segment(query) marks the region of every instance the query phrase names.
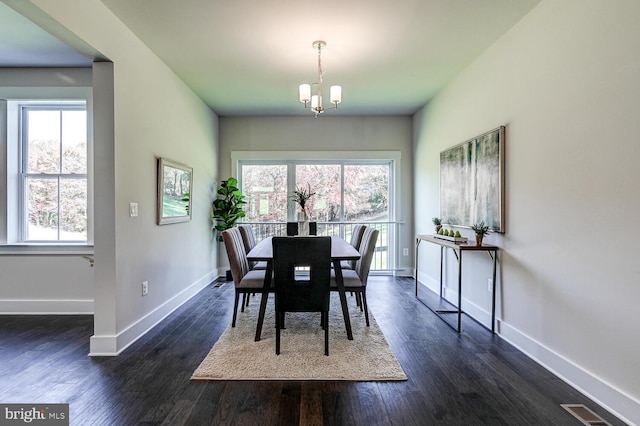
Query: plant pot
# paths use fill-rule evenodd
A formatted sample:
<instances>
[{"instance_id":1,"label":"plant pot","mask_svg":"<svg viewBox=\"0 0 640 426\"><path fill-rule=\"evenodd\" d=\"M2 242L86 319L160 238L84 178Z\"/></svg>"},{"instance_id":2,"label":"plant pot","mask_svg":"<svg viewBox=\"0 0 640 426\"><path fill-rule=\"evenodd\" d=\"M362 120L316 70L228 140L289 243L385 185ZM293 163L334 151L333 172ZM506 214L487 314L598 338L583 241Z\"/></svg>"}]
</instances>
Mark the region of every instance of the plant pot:
<instances>
[{"instance_id":1,"label":"plant pot","mask_svg":"<svg viewBox=\"0 0 640 426\"><path fill-rule=\"evenodd\" d=\"M483 236L483 234L476 234L475 236L476 242L476 246L482 246Z\"/></svg>"}]
</instances>

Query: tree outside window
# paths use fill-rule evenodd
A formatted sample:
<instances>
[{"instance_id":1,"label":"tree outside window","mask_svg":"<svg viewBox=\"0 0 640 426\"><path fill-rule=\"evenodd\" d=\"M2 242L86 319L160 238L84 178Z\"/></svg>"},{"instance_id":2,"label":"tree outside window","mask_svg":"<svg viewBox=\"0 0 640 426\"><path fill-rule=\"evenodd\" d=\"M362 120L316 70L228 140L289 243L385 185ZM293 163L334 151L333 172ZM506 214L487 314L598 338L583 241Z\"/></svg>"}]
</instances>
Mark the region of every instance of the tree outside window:
<instances>
[{"instance_id":1,"label":"tree outside window","mask_svg":"<svg viewBox=\"0 0 640 426\"><path fill-rule=\"evenodd\" d=\"M390 164L353 164L337 161L333 163L306 163L301 161L290 164L241 164L240 171L243 194L247 196L246 222L283 222L296 219L287 217L288 211L295 213L294 209L289 209L288 196L296 186L305 188L310 187L316 194L308 201L307 206L312 221L321 222L365 222L390 220L389 206ZM289 179L289 173L294 174L294 179Z\"/></svg>"}]
</instances>

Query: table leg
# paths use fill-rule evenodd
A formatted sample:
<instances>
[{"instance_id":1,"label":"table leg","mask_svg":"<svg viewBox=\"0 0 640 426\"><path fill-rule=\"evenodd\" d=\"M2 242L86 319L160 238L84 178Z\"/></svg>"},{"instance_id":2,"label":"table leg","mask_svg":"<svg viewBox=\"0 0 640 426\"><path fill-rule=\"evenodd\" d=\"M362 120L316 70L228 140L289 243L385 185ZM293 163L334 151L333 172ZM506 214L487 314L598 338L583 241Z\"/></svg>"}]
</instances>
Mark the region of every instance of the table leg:
<instances>
[{"instance_id":1,"label":"table leg","mask_svg":"<svg viewBox=\"0 0 640 426\"><path fill-rule=\"evenodd\" d=\"M271 279L273 268L273 261L268 261L267 266L262 293L260 306L258 320L256 330L255 341L259 341L261 336L261 332L265 316L270 287L271 287Z\"/></svg>"},{"instance_id":2,"label":"table leg","mask_svg":"<svg viewBox=\"0 0 640 426\"><path fill-rule=\"evenodd\" d=\"M348 339L353 340L352 330L350 320L347 304L346 296L343 278L341 266L341 262L338 260L333 260L335 276L338 288L346 330Z\"/></svg>"},{"instance_id":3,"label":"table leg","mask_svg":"<svg viewBox=\"0 0 640 426\"><path fill-rule=\"evenodd\" d=\"M442 280L443 274L443 253L444 247L442 246L440 246L440 276L439 280L440 292L440 298L444 297L443 296L443 284Z\"/></svg>"},{"instance_id":4,"label":"table leg","mask_svg":"<svg viewBox=\"0 0 640 426\"><path fill-rule=\"evenodd\" d=\"M459 260L458 265L458 314L457 312L458 318L458 326L457 330L459 334L461 331L461 321L462 311L461 307L462 297L462 250L460 250Z\"/></svg>"},{"instance_id":5,"label":"table leg","mask_svg":"<svg viewBox=\"0 0 640 426\"><path fill-rule=\"evenodd\" d=\"M492 309L491 330L492 334L495 334L495 328L496 296L496 285L497 287L496 278L496 270L497 256L498 254L496 250L493 259L493 272L492 277L493 281L492 292Z\"/></svg>"},{"instance_id":6,"label":"table leg","mask_svg":"<svg viewBox=\"0 0 640 426\"><path fill-rule=\"evenodd\" d=\"M418 260L419 254L418 250L421 239L417 238L416 237L415 250L415 296L418 297Z\"/></svg>"}]
</instances>

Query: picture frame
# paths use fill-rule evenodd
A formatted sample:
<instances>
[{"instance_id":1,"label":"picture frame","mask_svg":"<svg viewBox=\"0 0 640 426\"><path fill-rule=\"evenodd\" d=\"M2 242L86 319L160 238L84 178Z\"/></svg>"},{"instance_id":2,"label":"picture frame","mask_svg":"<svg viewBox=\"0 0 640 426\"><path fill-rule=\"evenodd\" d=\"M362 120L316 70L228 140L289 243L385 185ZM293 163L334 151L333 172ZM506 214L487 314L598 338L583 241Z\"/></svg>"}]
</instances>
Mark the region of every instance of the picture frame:
<instances>
[{"instance_id":1,"label":"picture frame","mask_svg":"<svg viewBox=\"0 0 640 426\"><path fill-rule=\"evenodd\" d=\"M505 142L505 126L501 126L441 152L440 157L440 215L443 223L456 226L467 227L484 222L492 232L505 233L504 196L505 166L504 162Z\"/></svg>"},{"instance_id":2,"label":"picture frame","mask_svg":"<svg viewBox=\"0 0 640 426\"><path fill-rule=\"evenodd\" d=\"M192 216L192 207L193 169L186 165L161 157L157 159L157 225L163 225L190 221Z\"/></svg>"}]
</instances>

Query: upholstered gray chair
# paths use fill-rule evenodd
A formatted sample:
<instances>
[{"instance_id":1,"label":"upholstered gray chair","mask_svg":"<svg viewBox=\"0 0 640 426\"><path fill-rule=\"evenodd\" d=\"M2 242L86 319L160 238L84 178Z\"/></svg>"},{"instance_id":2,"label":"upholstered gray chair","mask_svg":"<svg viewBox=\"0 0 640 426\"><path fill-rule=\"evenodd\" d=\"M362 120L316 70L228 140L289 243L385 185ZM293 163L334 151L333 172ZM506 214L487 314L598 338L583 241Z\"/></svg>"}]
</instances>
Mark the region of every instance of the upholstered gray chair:
<instances>
[{"instance_id":1,"label":"upholstered gray chair","mask_svg":"<svg viewBox=\"0 0 640 426\"><path fill-rule=\"evenodd\" d=\"M370 227L366 227L363 233L359 249L361 257L356 263L354 270L344 269L342 271L345 291L354 292L359 299L359 305L362 311L364 307L366 325L369 326L369 321L366 297L366 286L377 239L380 231ZM337 282L335 278L335 272L331 271L331 291L338 291Z\"/></svg>"},{"instance_id":2,"label":"upholstered gray chair","mask_svg":"<svg viewBox=\"0 0 640 426\"><path fill-rule=\"evenodd\" d=\"M255 234L251 225L243 224L245 225L239 225L238 228L240 231L245 249L247 255L256 244ZM266 262L253 262L249 261L249 269L266 269L267 265Z\"/></svg>"},{"instance_id":3,"label":"upholstered gray chair","mask_svg":"<svg viewBox=\"0 0 640 426\"><path fill-rule=\"evenodd\" d=\"M358 224L353 226L352 231L350 243L356 250L359 250L363 234L365 229L365 225ZM342 261L341 264L343 269L354 269L355 267L356 261Z\"/></svg>"},{"instance_id":4,"label":"upholstered gray chair","mask_svg":"<svg viewBox=\"0 0 640 426\"><path fill-rule=\"evenodd\" d=\"M246 254L244 243L239 229L234 227L221 232L227 253L235 289L234 311L233 312L232 327L235 327L240 294L243 294L243 299L241 311L243 312L247 295L250 293L259 293L263 291L266 270L250 270Z\"/></svg>"},{"instance_id":5,"label":"upholstered gray chair","mask_svg":"<svg viewBox=\"0 0 640 426\"><path fill-rule=\"evenodd\" d=\"M280 355L280 338L285 312L321 312L321 324L324 330L325 355L329 355L329 343L328 339L330 294L331 237L272 237L274 270L273 279L275 294L276 338L276 354ZM308 268L308 273L300 274L296 273L296 267L302 267Z\"/></svg>"}]
</instances>

